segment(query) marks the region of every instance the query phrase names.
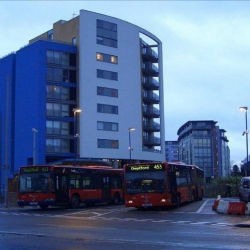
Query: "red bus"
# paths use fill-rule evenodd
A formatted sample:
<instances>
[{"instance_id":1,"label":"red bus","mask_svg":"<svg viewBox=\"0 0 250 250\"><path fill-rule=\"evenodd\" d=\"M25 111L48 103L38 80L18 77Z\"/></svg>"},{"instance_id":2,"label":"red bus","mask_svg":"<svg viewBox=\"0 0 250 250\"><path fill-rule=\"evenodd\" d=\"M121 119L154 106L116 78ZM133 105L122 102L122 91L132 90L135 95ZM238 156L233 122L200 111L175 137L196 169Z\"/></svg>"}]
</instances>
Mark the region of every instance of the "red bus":
<instances>
[{"instance_id":1,"label":"red bus","mask_svg":"<svg viewBox=\"0 0 250 250\"><path fill-rule=\"evenodd\" d=\"M132 207L140 208L151 207L157 207L178 206L182 203L202 199L204 193L203 188L204 175L203 170L194 165L187 165L183 163L175 163L149 162L151 163L133 164L124 165L124 179L125 207Z\"/></svg>"},{"instance_id":2,"label":"red bus","mask_svg":"<svg viewBox=\"0 0 250 250\"><path fill-rule=\"evenodd\" d=\"M35 206L37 205L44 209L49 206L68 205L73 208L77 208L82 203L89 205L97 203L114 203L116 204L123 200L123 189L122 185L123 181L123 169L114 169L108 166L79 166L75 167L71 165L53 165L49 166L45 165L38 165L36 166L29 166L21 167L19 171L18 196L18 206Z\"/></svg>"}]
</instances>

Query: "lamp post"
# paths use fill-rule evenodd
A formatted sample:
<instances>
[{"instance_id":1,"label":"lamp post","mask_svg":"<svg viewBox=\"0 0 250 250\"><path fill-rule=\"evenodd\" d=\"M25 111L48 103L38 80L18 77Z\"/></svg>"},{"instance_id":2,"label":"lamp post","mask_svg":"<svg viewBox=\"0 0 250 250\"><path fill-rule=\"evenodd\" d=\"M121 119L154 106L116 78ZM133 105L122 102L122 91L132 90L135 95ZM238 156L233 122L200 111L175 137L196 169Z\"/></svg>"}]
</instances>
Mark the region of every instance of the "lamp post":
<instances>
[{"instance_id":1,"label":"lamp post","mask_svg":"<svg viewBox=\"0 0 250 250\"><path fill-rule=\"evenodd\" d=\"M128 129L129 133L129 151L130 155L129 153L130 159L130 164L131 162L131 151L133 150L131 146L131 131L135 131L135 128L132 127Z\"/></svg>"},{"instance_id":2,"label":"lamp post","mask_svg":"<svg viewBox=\"0 0 250 250\"><path fill-rule=\"evenodd\" d=\"M77 129L76 124L77 126L76 117L77 113L79 113L83 110L76 108L73 109L74 115L74 151L75 157L74 166L76 166L77 150L77 139L78 135L77 133Z\"/></svg>"},{"instance_id":3,"label":"lamp post","mask_svg":"<svg viewBox=\"0 0 250 250\"><path fill-rule=\"evenodd\" d=\"M36 165L36 134L38 131L34 128L32 128L33 136L33 165Z\"/></svg>"},{"instance_id":4,"label":"lamp post","mask_svg":"<svg viewBox=\"0 0 250 250\"><path fill-rule=\"evenodd\" d=\"M246 155L247 153L246 162L246 170L245 175L247 176L248 171L247 167L248 169L248 132L249 134L247 123L247 113L248 107L240 107L239 109L245 112L245 121L246 129L243 133L242 135L244 135L242 136L246 135Z\"/></svg>"},{"instance_id":5,"label":"lamp post","mask_svg":"<svg viewBox=\"0 0 250 250\"><path fill-rule=\"evenodd\" d=\"M0 75L2 75L6 77L6 105L5 124L5 167L4 165L5 173L5 200L4 198L5 204L4 202L5 207L8 207L8 179L9 161L9 156L8 152L9 146L9 74L0 73Z\"/></svg>"}]
</instances>

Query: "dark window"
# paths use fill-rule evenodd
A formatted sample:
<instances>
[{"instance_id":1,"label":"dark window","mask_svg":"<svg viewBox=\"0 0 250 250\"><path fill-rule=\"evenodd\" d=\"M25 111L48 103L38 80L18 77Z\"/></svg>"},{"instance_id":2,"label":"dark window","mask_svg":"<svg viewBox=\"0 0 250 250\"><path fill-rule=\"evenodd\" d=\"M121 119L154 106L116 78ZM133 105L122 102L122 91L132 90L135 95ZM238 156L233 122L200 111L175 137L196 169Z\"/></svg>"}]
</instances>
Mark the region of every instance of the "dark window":
<instances>
[{"instance_id":1,"label":"dark window","mask_svg":"<svg viewBox=\"0 0 250 250\"><path fill-rule=\"evenodd\" d=\"M118 97L118 90L116 89L109 88L103 87L99 87L98 85L97 90L97 95L107 96L112 97Z\"/></svg>"},{"instance_id":2,"label":"dark window","mask_svg":"<svg viewBox=\"0 0 250 250\"><path fill-rule=\"evenodd\" d=\"M97 128L98 130L113 131L118 131L118 123L108 122L98 121L97 124Z\"/></svg>"},{"instance_id":3,"label":"dark window","mask_svg":"<svg viewBox=\"0 0 250 250\"><path fill-rule=\"evenodd\" d=\"M119 148L119 142L118 140L102 139L98 139L98 148Z\"/></svg>"},{"instance_id":4,"label":"dark window","mask_svg":"<svg viewBox=\"0 0 250 250\"><path fill-rule=\"evenodd\" d=\"M99 44L103 45L117 48L117 24L101 20L97 20L97 44Z\"/></svg>"},{"instance_id":5,"label":"dark window","mask_svg":"<svg viewBox=\"0 0 250 250\"><path fill-rule=\"evenodd\" d=\"M76 55L71 53L66 52L62 52L58 51L47 50L47 63L52 64L56 64L70 66L76 66Z\"/></svg>"},{"instance_id":6,"label":"dark window","mask_svg":"<svg viewBox=\"0 0 250 250\"><path fill-rule=\"evenodd\" d=\"M118 114L118 106L111 105L101 104L97 104L97 112L100 113L107 113L114 114Z\"/></svg>"},{"instance_id":7,"label":"dark window","mask_svg":"<svg viewBox=\"0 0 250 250\"><path fill-rule=\"evenodd\" d=\"M98 44L111 47L117 48L117 41L115 40L110 39L101 37L99 36L97 36L97 44Z\"/></svg>"},{"instance_id":8,"label":"dark window","mask_svg":"<svg viewBox=\"0 0 250 250\"><path fill-rule=\"evenodd\" d=\"M97 69L97 78L100 78L112 80L118 80L118 73L116 72L109 71Z\"/></svg>"},{"instance_id":9,"label":"dark window","mask_svg":"<svg viewBox=\"0 0 250 250\"><path fill-rule=\"evenodd\" d=\"M117 24L112 23L107 21L99 20L97 18L97 27L100 28L109 30L117 32Z\"/></svg>"},{"instance_id":10,"label":"dark window","mask_svg":"<svg viewBox=\"0 0 250 250\"><path fill-rule=\"evenodd\" d=\"M47 75L46 77L47 81L63 82L67 82L76 83L76 72L75 70L71 70L67 69L57 68L47 67Z\"/></svg>"}]
</instances>

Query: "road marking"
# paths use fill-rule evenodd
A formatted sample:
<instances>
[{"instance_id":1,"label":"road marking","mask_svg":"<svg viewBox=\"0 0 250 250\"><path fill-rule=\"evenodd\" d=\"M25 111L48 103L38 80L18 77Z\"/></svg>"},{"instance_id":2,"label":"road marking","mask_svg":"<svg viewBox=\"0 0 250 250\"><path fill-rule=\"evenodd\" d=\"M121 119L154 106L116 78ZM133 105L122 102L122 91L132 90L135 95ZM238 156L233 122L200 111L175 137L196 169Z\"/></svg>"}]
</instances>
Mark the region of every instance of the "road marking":
<instances>
[{"instance_id":1,"label":"road marking","mask_svg":"<svg viewBox=\"0 0 250 250\"><path fill-rule=\"evenodd\" d=\"M211 224L211 222L193 222L189 224L198 225L201 224L199 225L206 224Z\"/></svg>"},{"instance_id":2,"label":"road marking","mask_svg":"<svg viewBox=\"0 0 250 250\"><path fill-rule=\"evenodd\" d=\"M196 213L200 213L206 205L208 201L209 201L211 200L206 200L203 204L197 211Z\"/></svg>"},{"instance_id":3,"label":"road marking","mask_svg":"<svg viewBox=\"0 0 250 250\"><path fill-rule=\"evenodd\" d=\"M170 222L175 224L182 223L191 223L193 221L178 221L174 222Z\"/></svg>"},{"instance_id":4,"label":"road marking","mask_svg":"<svg viewBox=\"0 0 250 250\"><path fill-rule=\"evenodd\" d=\"M48 237L51 235L41 234L28 233L18 232L14 232L4 231L0 231L0 234L8 234L23 235L35 236L42 237Z\"/></svg>"},{"instance_id":5,"label":"road marking","mask_svg":"<svg viewBox=\"0 0 250 250\"><path fill-rule=\"evenodd\" d=\"M65 215L58 215L38 214L21 213L9 212L0 212L0 215L14 215L21 216L26 215L24 216L48 217L73 219L82 220L103 220L110 221L114 220L126 222L144 222L174 224L180 224L199 225L209 225L223 227L232 227L235 225L233 224L227 223L223 223L203 222L181 221L165 220L146 219L132 218L127 218L107 217L102 217L99 215L95 216L85 217L69 216L69 214ZM99 213L94 213L97 214Z\"/></svg>"}]
</instances>

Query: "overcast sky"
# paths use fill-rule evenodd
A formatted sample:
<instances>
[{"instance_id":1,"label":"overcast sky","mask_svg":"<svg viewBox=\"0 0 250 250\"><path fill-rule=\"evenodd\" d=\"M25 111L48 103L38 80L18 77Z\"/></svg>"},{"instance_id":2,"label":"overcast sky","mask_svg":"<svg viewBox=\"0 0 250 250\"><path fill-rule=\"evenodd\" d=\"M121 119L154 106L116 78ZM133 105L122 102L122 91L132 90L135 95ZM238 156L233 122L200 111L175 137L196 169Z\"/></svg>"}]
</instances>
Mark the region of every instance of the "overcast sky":
<instances>
[{"instance_id":1,"label":"overcast sky","mask_svg":"<svg viewBox=\"0 0 250 250\"><path fill-rule=\"evenodd\" d=\"M226 130L230 148L232 161L240 161L246 157L246 138L241 134L245 129L245 113L239 110L239 106L250 106L250 2L246 1L131 1L0 1L0 58L26 45L30 39L52 28L53 23L59 20L69 20L82 9L115 17L137 25L149 31L158 37L163 43L164 90L165 102L165 116L166 140L177 140L177 130L185 123L190 120L215 120L220 128Z\"/></svg>"}]
</instances>

